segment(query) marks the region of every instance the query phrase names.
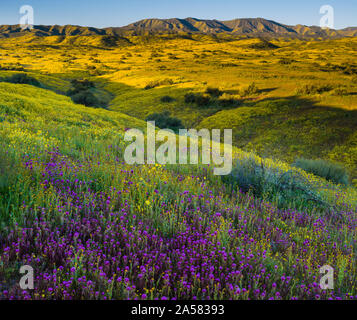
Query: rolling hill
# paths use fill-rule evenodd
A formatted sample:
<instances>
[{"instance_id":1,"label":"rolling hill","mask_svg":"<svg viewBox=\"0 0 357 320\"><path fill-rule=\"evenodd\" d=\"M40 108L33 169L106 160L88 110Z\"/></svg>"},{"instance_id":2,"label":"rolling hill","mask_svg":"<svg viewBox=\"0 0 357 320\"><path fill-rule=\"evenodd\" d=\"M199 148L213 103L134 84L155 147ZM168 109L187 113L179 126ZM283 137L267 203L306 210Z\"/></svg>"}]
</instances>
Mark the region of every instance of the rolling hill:
<instances>
[{"instance_id":1,"label":"rolling hill","mask_svg":"<svg viewBox=\"0 0 357 320\"><path fill-rule=\"evenodd\" d=\"M70 25L60 26L56 25L50 26L34 26L33 30L29 31L23 31L19 25L4 25L0 26L0 37L16 37L31 33L37 36L113 36L117 37L134 36L156 34L178 34L182 33L195 34L227 34L241 36L255 37L259 36L274 37L305 38L313 38L346 37L357 36L357 27L351 27L340 30L325 29L315 26L308 26L300 25L292 26L286 25L273 21L260 18L254 18L236 19L227 21L211 20L205 20L194 18L189 18L183 19L173 18L171 19L146 19L121 27L112 27L103 29Z\"/></svg>"},{"instance_id":2,"label":"rolling hill","mask_svg":"<svg viewBox=\"0 0 357 320\"><path fill-rule=\"evenodd\" d=\"M294 28L272 23L237 21L225 22L175 19L165 25L166 30L178 34L160 34L161 22L152 21L151 25L122 28L100 29L70 26L37 27L31 32L22 32L17 26L3 26L0 59L0 300L113 300L246 300L357 300L356 274L357 195L357 38L310 41L282 38L270 40L254 39L254 34L294 34ZM125 155L130 141L124 137L131 128L145 131L147 116L168 114L188 128L232 129L234 136L232 174L220 177L214 175L213 165L129 164ZM318 286L322 265L333 267L337 278L335 290L323 290ZM32 266L36 276L33 290L23 290L18 284L20 266ZM132 36L140 30L154 29L160 36ZM307 36L323 30L301 26L298 31ZM193 27L197 30L183 36L175 30L179 26L188 30ZM350 182L344 179L342 165L351 173ZM249 36L235 36L232 30ZM119 42L136 44L120 46ZM315 165L306 168L302 163ZM353 34L354 28L345 31Z\"/></svg>"}]
</instances>

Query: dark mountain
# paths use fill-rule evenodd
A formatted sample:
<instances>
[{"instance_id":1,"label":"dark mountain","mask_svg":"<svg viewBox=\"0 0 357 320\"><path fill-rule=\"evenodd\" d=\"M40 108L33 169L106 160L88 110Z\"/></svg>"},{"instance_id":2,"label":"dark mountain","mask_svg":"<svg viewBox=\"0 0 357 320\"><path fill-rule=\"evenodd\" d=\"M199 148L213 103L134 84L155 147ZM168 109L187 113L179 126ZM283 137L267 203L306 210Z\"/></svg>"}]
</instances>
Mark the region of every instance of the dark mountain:
<instances>
[{"instance_id":1,"label":"dark mountain","mask_svg":"<svg viewBox=\"0 0 357 320\"><path fill-rule=\"evenodd\" d=\"M208 20L204 20L193 18L182 19L174 18L172 19L146 19L121 27L106 28L102 29L97 28L76 26L71 25L61 26L56 25L52 26L36 26L30 31L22 31L19 25L4 25L0 26L0 37L16 37L31 33L37 36L109 36L120 37L144 35L159 34L219 34L242 35L250 37L262 36L273 37L310 38L319 38L357 36L357 27L353 27L337 30L324 29L316 26L307 26L301 25L291 26L278 23L274 21L268 20L262 18L238 19L228 21Z\"/></svg>"},{"instance_id":2,"label":"dark mountain","mask_svg":"<svg viewBox=\"0 0 357 320\"><path fill-rule=\"evenodd\" d=\"M34 26L33 30L27 30L23 31L19 25L2 25L0 28L0 36L5 37L10 37L17 34L24 34L33 33L39 36L59 36L61 35L66 36L85 35L83 36L92 35L106 35L106 31L103 29L94 28L90 27L85 27L69 25L61 26L56 25L50 26L44 26L42 25Z\"/></svg>"}]
</instances>

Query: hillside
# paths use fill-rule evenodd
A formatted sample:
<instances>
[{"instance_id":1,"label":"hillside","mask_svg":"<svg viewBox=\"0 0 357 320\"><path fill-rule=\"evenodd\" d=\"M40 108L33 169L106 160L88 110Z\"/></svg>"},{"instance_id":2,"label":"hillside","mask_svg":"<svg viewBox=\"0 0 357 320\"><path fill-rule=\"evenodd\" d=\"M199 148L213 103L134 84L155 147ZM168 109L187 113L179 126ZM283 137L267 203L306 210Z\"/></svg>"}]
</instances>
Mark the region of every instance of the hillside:
<instances>
[{"instance_id":1,"label":"hillside","mask_svg":"<svg viewBox=\"0 0 357 320\"><path fill-rule=\"evenodd\" d=\"M289 27L261 22L205 22L189 19L178 21L173 19L164 28L192 28L208 31L182 35L162 34L121 36L116 28L101 33L95 29L70 26L38 29L22 34L16 28L6 27L0 45L0 300L80 300L151 300L155 299L198 300L357 300L357 241L357 38L309 40L278 38L268 41L262 39L208 34L211 29L227 28L249 33L258 28L266 33L289 32ZM123 156L129 143L124 138L128 129L140 129L145 133L146 119L156 114L163 118L162 129L168 124L188 128L233 129L233 152L232 173L222 177L213 175L213 165L130 165ZM32 265L36 276L34 290L23 290L18 286L21 265ZM321 265L333 266L336 277L334 290L322 290L319 285ZM302 156L319 168L316 172L297 163ZM162 24L151 21L151 28L160 29ZM302 28L299 32L314 32Z\"/></svg>"},{"instance_id":2,"label":"hillside","mask_svg":"<svg viewBox=\"0 0 357 320\"><path fill-rule=\"evenodd\" d=\"M355 262L356 190L345 189L299 171L292 177L299 187L306 188L307 196L293 189L293 194L271 189L279 197L288 197L290 206L296 205L297 197L303 196L304 206L299 209L278 209L272 203L230 187L205 167L132 166L125 164L122 157L125 146L123 139L125 126L144 127L144 123L116 112L75 105L66 97L29 85L0 83L0 260L0 299L172 299L337 299L352 299L357 294L355 284L356 267ZM322 291L316 284L321 264L332 264L339 275L336 290ZM22 291L13 281L18 275L18 264L30 264L36 271L36 285L34 290ZM282 176L273 167L286 174L293 169L284 163L266 161L266 170L281 180ZM238 151L240 160L248 165L252 156ZM321 205L328 207L318 209L321 195ZM257 285L261 290L250 290Z\"/></svg>"},{"instance_id":3,"label":"hillside","mask_svg":"<svg viewBox=\"0 0 357 320\"><path fill-rule=\"evenodd\" d=\"M227 34L237 36L254 37L261 36L277 38L277 37L298 38L336 38L357 36L357 27L346 28L342 30L328 30L313 26L305 26L301 25L291 26L286 25L273 21L260 18L254 18L236 19L228 21L206 20L191 18L182 19L174 18L172 19L146 19L121 27L114 27L101 29L97 28L68 25L64 26L34 26L34 29L30 31L22 31L19 25L4 25L0 26L0 37L17 37L30 33L40 37L47 36L104 36L125 37L154 34L180 34L184 33L189 34Z\"/></svg>"},{"instance_id":4,"label":"hillside","mask_svg":"<svg viewBox=\"0 0 357 320\"><path fill-rule=\"evenodd\" d=\"M110 47L102 46L97 36L71 36L62 41L63 46L58 44L58 36L36 38L28 36L19 38L1 39L2 55L0 59L0 79L19 72L25 72L56 92L64 95L70 88L70 79L89 78L96 82L99 89L93 92L106 108L144 120L153 113L169 111L173 117L180 119L185 127L225 128L228 123L233 129L234 145L246 151L252 151L263 157L269 157L292 163L299 157L312 159L321 158L342 164L350 171L351 182L357 184L357 164L356 133L357 121L356 52L357 44L355 39L327 40L323 41L277 40L268 43L257 39L243 39L227 42L201 37L195 39L162 37L153 37L148 43L134 38L126 45ZM218 96L211 96L205 92L210 87L218 89ZM198 103L186 100L186 95L192 95L198 99ZM169 102L162 99L168 96Z\"/></svg>"}]
</instances>

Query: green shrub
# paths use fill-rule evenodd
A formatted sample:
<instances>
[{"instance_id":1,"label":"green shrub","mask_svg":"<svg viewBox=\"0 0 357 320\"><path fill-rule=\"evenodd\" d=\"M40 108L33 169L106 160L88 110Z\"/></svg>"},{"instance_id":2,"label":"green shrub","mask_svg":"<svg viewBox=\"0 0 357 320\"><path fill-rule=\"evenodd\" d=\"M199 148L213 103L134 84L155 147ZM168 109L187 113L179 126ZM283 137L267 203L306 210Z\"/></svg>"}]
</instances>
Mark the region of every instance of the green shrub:
<instances>
[{"instance_id":1,"label":"green shrub","mask_svg":"<svg viewBox=\"0 0 357 320\"><path fill-rule=\"evenodd\" d=\"M13 71L25 71L25 69L21 64L17 63L8 63L0 65L0 70Z\"/></svg>"},{"instance_id":2,"label":"green shrub","mask_svg":"<svg viewBox=\"0 0 357 320\"><path fill-rule=\"evenodd\" d=\"M326 72L331 72L336 71L344 73L342 74L351 75L356 75L357 73L357 65L356 65L352 63L344 62L343 64L337 65L329 63L319 69Z\"/></svg>"},{"instance_id":3,"label":"green shrub","mask_svg":"<svg viewBox=\"0 0 357 320\"><path fill-rule=\"evenodd\" d=\"M183 126L181 120L170 116L170 112L166 111L165 111L161 113L156 113L149 115L146 119L146 121L155 121L155 125L160 128L163 129L171 129L175 131L179 130L179 129L183 128Z\"/></svg>"},{"instance_id":4,"label":"green shrub","mask_svg":"<svg viewBox=\"0 0 357 320\"><path fill-rule=\"evenodd\" d=\"M222 177L223 182L230 185L234 188L238 188L245 192L251 192L257 197L263 198L274 203L279 207L290 207L299 208L314 207L325 208L329 206L321 197L307 179L303 175L296 171L291 170L284 173L271 169L265 167L263 161L257 161L253 156L248 158L236 160L233 166L231 174L226 176Z\"/></svg>"},{"instance_id":5,"label":"green shrub","mask_svg":"<svg viewBox=\"0 0 357 320\"><path fill-rule=\"evenodd\" d=\"M328 92L334 89L333 88L331 85L320 85L306 84L299 88L296 91L298 95L308 95L321 94L325 92Z\"/></svg>"},{"instance_id":6,"label":"green shrub","mask_svg":"<svg viewBox=\"0 0 357 320\"><path fill-rule=\"evenodd\" d=\"M202 107L206 107L210 105L211 104L211 100L209 96L201 95L197 95L196 98L196 102L197 106Z\"/></svg>"},{"instance_id":7,"label":"green shrub","mask_svg":"<svg viewBox=\"0 0 357 320\"><path fill-rule=\"evenodd\" d=\"M192 93L189 93L185 95L184 100L186 104L194 104L196 101L196 95Z\"/></svg>"},{"instance_id":8,"label":"green shrub","mask_svg":"<svg viewBox=\"0 0 357 320\"><path fill-rule=\"evenodd\" d=\"M207 94L213 97L219 97L224 93L221 91L217 88L208 87L205 92Z\"/></svg>"},{"instance_id":9,"label":"green shrub","mask_svg":"<svg viewBox=\"0 0 357 320\"><path fill-rule=\"evenodd\" d=\"M190 104L195 104L200 107L207 107L211 105L212 101L210 97L206 95L200 94L188 93L190 94L186 94L184 98L185 99L185 103Z\"/></svg>"},{"instance_id":10,"label":"green shrub","mask_svg":"<svg viewBox=\"0 0 357 320\"><path fill-rule=\"evenodd\" d=\"M237 107L241 105L242 103L242 101L237 97L224 93L223 95L219 97L218 102L220 106L225 107Z\"/></svg>"},{"instance_id":11,"label":"green shrub","mask_svg":"<svg viewBox=\"0 0 357 320\"><path fill-rule=\"evenodd\" d=\"M249 46L249 48L259 50L268 50L275 49L279 48L279 47L264 39L260 39L260 41Z\"/></svg>"},{"instance_id":12,"label":"green shrub","mask_svg":"<svg viewBox=\"0 0 357 320\"><path fill-rule=\"evenodd\" d=\"M75 79L71 81L72 88L67 92L67 95L71 96L79 93L83 91L86 91L90 89L95 88L95 84L93 82L86 79L82 80Z\"/></svg>"},{"instance_id":13,"label":"green shrub","mask_svg":"<svg viewBox=\"0 0 357 320\"><path fill-rule=\"evenodd\" d=\"M86 79L82 80L75 79L71 81L72 87L67 93L67 95L71 97L72 101L75 103L84 105L90 107L99 107L101 103L97 97L95 96L91 90L95 89L95 83Z\"/></svg>"},{"instance_id":14,"label":"green shrub","mask_svg":"<svg viewBox=\"0 0 357 320\"><path fill-rule=\"evenodd\" d=\"M237 160L234 165L231 174L225 177L226 182L228 182L233 185L233 187L239 186L240 189L244 192L253 191L254 195L255 194L263 195L265 177L264 166L256 162L254 158L249 158L242 160Z\"/></svg>"},{"instance_id":15,"label":"green shrub","mask_svg":"<svg viewBox=\"0 0 357 320\"><path fill-rule=\"evenodd\" d=\"M171 85L175 83L174 82L172 79L167 78L162 80L157 80L149 82L145 87L144 89L147 90L152 89L156 87L167 85Z\"/></svg>"},{"instance_id":16,"label":"green shrub","mask_svg":"<svg viewBox=\"0 0 357 320\"><path fill-rule=\"evenodd\" d=\"M72 101L75 103L84 105L90 107L97 107L100 105L100 101L96 98L92 92L88 90L84 91L82 91L75 94L71 96Z\"/></svg>"},{"instance_id":17,"label":"green shrub","mask_svg":"<svg viewBox=\"0 0 357 320\"><path fill-rule=\"evenodd\" d=\"M256 85L254 81L252 84L251 84L246 88L241 91L241 96L248 96L253 95L259 93L260 90L259 89Z\"/></svg>"},{"instance_id":18,"label":"green shrub","mask_svg":"<svg viewBox=\"0 0 357 320\"><path fill-rule=\"evenodd\" d=\"M107 35L102 37L101 42L103 46L112 47L116 46L118 44L118 40L119 38L115 36L109 35Z\"/></svg>"},{"instance_id":19,"label":"green shrub","mask_svg":"<svg viewBox=\"0 0 357 320\"><path fill-rule=\"evenodd\" d=\"M313 174L324 178L329 181L339 184L348 185L349 183L349 175L347 169L342 166L342 165L323 160L322 159L314 160L301 158L295 161L294 166L302 169L308 172Z\"/></svg>"},{"instance_id":20,"label":"green shrub","mask_svg":"<svg viewBox=\"0 0 357 320\"><path fill-rule=\"evenodd\" d=\"M174 101L175 99L170 96L164 96L160 98L161 102L166 103L170 103Z\"/></svg>"},{"instance_id":21,"label":"green shrub","mask_svg":"<svg viewBox=\"0 0 357 320\"><path fill-rule=\"evenodd\" d=\"M17 84L25 84L41 87L41 86L40 82L36 79L27 75L28 74L22 73L18 73L20 74L15 74L9 77L5 78L5 81L10 83Z\"/></svg>"}]
</instances>

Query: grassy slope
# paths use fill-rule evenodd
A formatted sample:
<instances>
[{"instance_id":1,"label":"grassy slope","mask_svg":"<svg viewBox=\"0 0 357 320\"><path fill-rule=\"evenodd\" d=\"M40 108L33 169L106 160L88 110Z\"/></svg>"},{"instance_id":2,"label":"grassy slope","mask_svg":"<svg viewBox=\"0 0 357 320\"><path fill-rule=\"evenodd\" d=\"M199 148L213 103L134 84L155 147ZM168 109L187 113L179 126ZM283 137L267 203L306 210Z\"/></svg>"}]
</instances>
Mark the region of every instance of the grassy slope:
<instances>
[{"instance_id":1,"label":"grassy slope","mask_svg":"<svg viewBox=\"0 0 357 320\"><path fill-rule=\"evenodd\" d=\"M353 276L355 272L355 227L351 221L357 199L352 190L348 193L331 184L328 188L339 202L342 211L335 213L312 211L298 212L293 209L285 211L277 210L269 203L238 193L230 194L230 190L208 171L178 167L170 169L159 166L128 166L122 162L123 134L126 127L144 128L144 122L113 111L88 108L73 104L70 99L50 91L30 86L0 83L0 116L1 168L6 168L6 174L2 173L0 186L2 194L0 204L1 238L7 250L1 251L0 278L0 298L9 297L4 288L12 294L29 298L61 299L66 298L115 299L173 296L184 299L198 297L245 299L274 297L286 299L295 298L305 299L351 296L357 294ZM176 257L177 247L181 238L184 246L189 248L185 234L198 236L196 225L202 227L202 242L197 241L197 249L202 255L217 252L213 259L215 277L220 277L219 266L233 277L231 282L246 290L240 295L235 287L218 288L216 283L195 283L186 272L185 265L196 265L188 260L180 266L181 253ZM153 270L143 283L137 280L141 277L131 263L120 262L111 264L121 268L114 276L105 266L107 260L123 254L139 254L143 251L147 255L168 254L172 260L170 266L160 264L165 260L155 258L145 262L146 267ZM17 274L16 264L20 261L29 263L35 267L41 286L25 297L9 282ZM321 292L313 287L319 276L320 263L334 265L338 277L335 293ZM235 263L222 258L230 253L238 260L253 253L254 260L247 259L247 269L242 269L242 278L234 279ZM181 287L186 278L192 283L188 292L184 287L174 294L162 278L162 272L166 272L175 287ZM83 284L63 285L73 277L78 278L84 276L94 284L88 288ZM267 161L266 165L285 172L291 169L287 164ZM269 274L268 280L257 281L253 274L261 274L263 266ZM61 283L55 284L47 278L54 268ZM327 182L308 175L312 183L327 187ZM34 238L31 227L36 231L39 216L41 220L41 232ZM106 252L106 239L117 242L117 246L110 246L112 251ZM251 290L252 286L266 290L263 297ZM66 190L72 191L63 199L58 195ZM164 245L172 243L174 249L171 254ZM245 153L235 150L236 157L246 157ZM168 271L171 267L179 275L178 279ZM128 284L125 276L131 285L136 285L136 290L127 289ZM59 159L51 152L54 147L60 155ZM283 280L286 276L292 279L287 286ZM207 274L199 259L197 265ZM13 251L18 245L21 249L18 254ZM121 238L126 229L130 230L129 234ZM81 243L90 245L85 251ZM72 236L76 229L80 237ZM132 251L133 242L139 248ZM67 217L64 213L67 209L71 214ZM108 287L108 278L114 283ZM187 251L185 256L190 257L192 253ZM95 268L88 268L95 261ZM97 268L106 272L105 277ZM207 293L200 292L204 286ZM73 267L77 272L71 275ZM116 225L123 220L123 225Z\"/></svg>"},{"instance_id":2,"label":"grassy slope","mask_svg":"<svg viewBox=\"0 0 357 320\"><path fill-rule=\"evenodd\" d=\"M304 42L296 40L288 41L273 41L279 48L275 50L260 50L249 47L258 41L252 39L223 42L214 41L209 37L194 40L182 39L152 39L142 43L140 38L130 39L135 45L101 49L88 43L81 43L76 46L56 45L56 36L43 39L16 39L2 40L3 51L0 64L20 63L50 88L63 93L68 89L70 78L90 77L98 81L104 90L98 95L105 101L112 99L109 108L144 120L152 112L168 110L188 127L224 128L228 125L234 128L235 145L248 151L253 151L264 157L268 156L291 162L298 156L313 158L321 157L343 163L351 170L353 180L357 178L356 126L357 88L352 76L339 71L322 71L326 64L340 65L344 63L353 64L356 59L357 39L350 39ZM189 92L203 93L208 86L217 87L225 92L225 98L235 99L241 103L240 107L228 106L222 107L213 102L204 108L193 105L187 105L184 101L184 95ZM296 96L296 89L304 84L329 85L333 88L345 85L349 94L342 96L336 95L333 91L315 95ZM175 84L162 86L149 90L143 89L150 81L171 79ZM260 90L251 96L241 96L238 91L245 88L254 81ZM164 103L159 100L165 95L170 95L176 100L171 103ZM281 59L292 59L290 64L280 64ZM0 76L9 72L2 71Z\"/></svg>"}]
</instances>

